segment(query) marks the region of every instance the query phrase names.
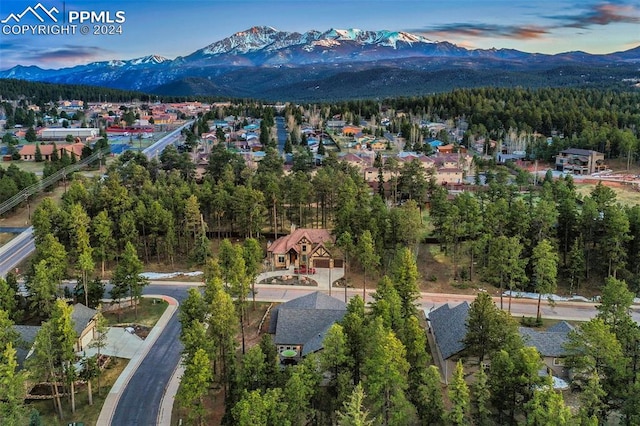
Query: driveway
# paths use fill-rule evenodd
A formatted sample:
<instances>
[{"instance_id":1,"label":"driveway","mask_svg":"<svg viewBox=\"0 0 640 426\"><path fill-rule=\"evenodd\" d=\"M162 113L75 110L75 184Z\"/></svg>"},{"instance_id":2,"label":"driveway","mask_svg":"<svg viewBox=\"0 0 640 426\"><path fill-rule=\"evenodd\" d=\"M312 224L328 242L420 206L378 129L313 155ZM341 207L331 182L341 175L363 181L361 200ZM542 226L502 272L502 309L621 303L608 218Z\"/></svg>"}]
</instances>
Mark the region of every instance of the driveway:
<instances>
[{"instance_id":1,"label":"driveway","mask_svg":"<svg viewBox=\"0 0 640 426\"><path fill-rule=\"evenodd\" d=\"M143 339L136 335L128 332L124 327L109 327L106 336L107 346L101 349L101 354L111 356L122 358L131 359L139 352L144 343ZM82 352L88 356L92 356L97 353L97 348L87 348Z\"/></svg>"}]
</instances>

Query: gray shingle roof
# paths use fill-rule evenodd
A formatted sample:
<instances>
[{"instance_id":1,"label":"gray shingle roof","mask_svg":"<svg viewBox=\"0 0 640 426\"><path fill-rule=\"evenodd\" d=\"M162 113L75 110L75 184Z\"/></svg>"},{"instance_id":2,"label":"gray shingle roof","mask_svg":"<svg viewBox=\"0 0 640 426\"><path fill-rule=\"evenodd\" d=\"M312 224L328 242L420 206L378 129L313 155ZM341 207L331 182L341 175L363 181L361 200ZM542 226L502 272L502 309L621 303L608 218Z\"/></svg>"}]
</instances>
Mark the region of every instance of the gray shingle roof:
<instances>
[{"instance_id":1,"label":"gray shingle roof","mask_svg":"<svg viewBox=\"0 0 640 426\"><path fill-rule=\"evenodd\" d=\"M569 332L575 328L569 324L563 321L549 328L545 331L538 331L530 328L520 327L519 331L523 339L525 345L534 346L543 357L559 357L566 356L567 352L564 347L567 340L567 336Z\"/></svg>"},{"instance_id":2,"label":"gray shingle roof","mask_svg":"<svg viewBox=\"0 0 640 426\"><path fill-rule=\"evenodd\" d=\"M96 315L97 311L86 306L80 303L76 303L73 307L71 317L74 324L74 329L78 337L82 334L83 331L94 316Z\"/></svg>"},{"instance_id":3,"label":"gray shingle roof","mask_svg":"<svg viewBox=\"0 0 640 426\"><path fill-rule=\"evenodd\" d=\"M278 321L278 317L280 309L290 309L331 310L346 310L346 304L340 300L320 292L314 292L289 301L276 307L272 311L269 329L269 333L274 334L276 331L276 325Z\"/></svg>"},{"instance_id":4,"label":"gray shingle roof","mask_svg":"<svg viewBox=\"0 0 640 426\"><path fill-rule=\"evenodd\" d=\"M346 310L320 310L298 309L285 309L280 312L274 340L274 343L278 345L294 345L303 344L302 356L321 349L324 336L331 325L341 320L346 313Z\"/></svg>"},{"instance_id":5,"label":"gray shingle roof","mask_svg":"<svg viewBox=\"0 0 640 426\"><path fill-rule=\"evenodd\" d=\"M314 293L295 299L278 306L272 312L269 332L275 334L274 343L278 345L303 345L302 355L315 352L321 349L325 334L331 325L341 320L346 313L346 304L339 300L319 292Z\"/></svg>"},{"instance_id":6,"label":"gray shingle roof","mask_svg":"<svg viewBox=\"0 0 640 426\"><path fill-rule=\"evenodd\" d=\"M14 325L13 327L15 331L17 331L20 337L21 342L16 348L16 354L18 365L22 367L26 358L32 347L35 340L37 334L41 327L40 326L18 325Z\"/></svg>"},{"instance_id":7,"label":"gray shingle roof","mask_svg":"<svg viewBox=\"0 0 640 426\"><path fill-rule=\"evenodd\" d=\"M466 301L452 308L447 304L443 305L429 313L429 319L431 328L443 359L447 359L463 350L464 348L463 340L467 332L466 323L470 306Z\"/></svg>"},{"instance_id":8,"label":"gray shingle roof","mask_svg":"<svg viewBox=\"0 0 640 426\"><path fill-rule=\"evenodd\" d=\"M590 153L597 153L596 151L583 149L574 148L570 148L562 151L560 152L563 153L575 155L581 155L588 156L592 154Z\"/></svg>"},{"instance_id":9,"label":"gray shingle roof","mask_svg":"<svg viewBox=\"0 0 640 426\"><path fill-rule=\"evenodd\" d=\"M569 333L569 332L574 330L575 328L570 324L565 321L561 321L550 327L545 331L550 332L558 332Z\"/></svg>"}]
</instances>

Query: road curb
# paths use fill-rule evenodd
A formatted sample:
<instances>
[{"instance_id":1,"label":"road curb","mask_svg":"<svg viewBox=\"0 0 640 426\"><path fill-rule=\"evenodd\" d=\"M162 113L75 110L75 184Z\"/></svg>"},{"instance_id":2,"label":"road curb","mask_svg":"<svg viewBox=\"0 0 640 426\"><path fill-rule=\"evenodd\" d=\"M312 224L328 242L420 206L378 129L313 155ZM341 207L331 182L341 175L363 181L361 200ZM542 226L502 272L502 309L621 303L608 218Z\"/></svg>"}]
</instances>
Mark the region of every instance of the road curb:
<instances>
[{"instance_id":1,"label":"road curb","mask_svg":"<svg viewBox=\"0 0 640 426\"><path fill-rule=\"evenodd\" d=\"M181 358L172 375L169 381L162 397L158 414L157 423L158 426L171 426L172 412L176 395L184 372L184 367L182 358Z\"/></svg>"},{"instance_id":2,"label":"road curb","mask_svg":"<svg viewBox=\"0 0 640 426\"><path fill-rule=\"evenodd\" d=\"M168 302L169 305L147 337L144 344L141 349L130 361L111 388L103 406L96 424L98 426L110 426L121 395L142 361L156 341L168 322L178 309L179 304L177 300L169 296L161 295L144 295L141 297L150 298L160 298Z\"/></svg>"}]
</instances>

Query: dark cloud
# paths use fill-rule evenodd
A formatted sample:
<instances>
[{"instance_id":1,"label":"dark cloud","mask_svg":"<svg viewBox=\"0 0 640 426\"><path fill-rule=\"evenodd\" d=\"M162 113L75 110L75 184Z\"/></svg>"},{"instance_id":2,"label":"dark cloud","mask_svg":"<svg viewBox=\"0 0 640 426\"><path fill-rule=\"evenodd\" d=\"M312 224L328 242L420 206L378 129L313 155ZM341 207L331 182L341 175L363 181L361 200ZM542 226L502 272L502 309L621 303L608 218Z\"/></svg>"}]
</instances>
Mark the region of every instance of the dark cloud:
<instances>
[{"instance_id":1,"label":"dark cloud","mask_svg":"<svg viewBox=\"0 0 640 426\"><path fill-rule=\"evenodd\" d=\"M638 6L628 4L623 1L610 1L590 5L583 13L573 15L553 16L543 17L558 22L547 25L521 25L523 26L468 23L454 23L419 29L407 30L435 37L460 36L491 38L506 38L522 40L543 38L554 30L564 28L575 28L584 29L594 26L601 26L619 23L640 23L640 10Z\"/></svg>"},{"instance_id":2,"label":"dark cloud","mask_svg":"<svg viewBox=\"0 0 640 426\"><path fill-rule=\"evenodd\" d=\"M525 39L534 39L543 37L550 31L546 28L532 25L524 26L492 25L486 24L454 23L425 29L409 30L408 31L420 32L429 35L443 36L452 35L493 38L501 37L502 38Z\"/></svg>"},{"instance_id":3,"label":"dark cloud","mask_svg":"<svg viewBox=\"0 0 640 426\"><path fill-rule=\"evenodd\" d=\"M23 59L30 61L33 61L45 64L53 62L57 63L67 61L75 65L76 63L97 60L99 59L109 52L102 48L94 46L64 45L60 47L41 50L31 50L23 53Z\"/></svg>"},{"instance_id":4,"label":"dark cloud","mask_svg":"<svg viewBox=\"0 0 640 426\"><path fill-rule=\"evenodd\" d=\"M591 5L589 9L582 13L577 15L556 16L551 18L563 21L565 23L561 26L576 28L585 28L596 25L606 25L618 23L640 23L640 10L638 7L620 2L609 2Z\"/></svg>"}]
</instances>

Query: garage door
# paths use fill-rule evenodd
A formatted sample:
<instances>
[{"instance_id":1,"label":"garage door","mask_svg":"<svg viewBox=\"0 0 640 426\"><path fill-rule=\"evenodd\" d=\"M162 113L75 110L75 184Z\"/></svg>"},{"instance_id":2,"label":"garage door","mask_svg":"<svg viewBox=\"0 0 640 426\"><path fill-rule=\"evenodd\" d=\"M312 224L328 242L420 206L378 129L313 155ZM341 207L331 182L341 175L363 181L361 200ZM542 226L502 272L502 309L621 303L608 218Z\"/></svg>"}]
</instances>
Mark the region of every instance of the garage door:
<instances>
[{"instance_id":1,"label":"garage door","mask_svg":"<svg viewBox=\"0 0 640 426\"><path fill-rule=\"evenodd\" d=\"M314 262L314 266L317 268L329 268L330 266L330 259L315 259Z\"/></svg>"}]
</instances>

